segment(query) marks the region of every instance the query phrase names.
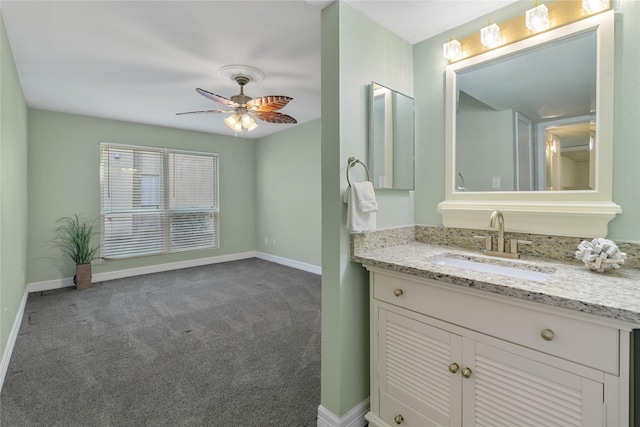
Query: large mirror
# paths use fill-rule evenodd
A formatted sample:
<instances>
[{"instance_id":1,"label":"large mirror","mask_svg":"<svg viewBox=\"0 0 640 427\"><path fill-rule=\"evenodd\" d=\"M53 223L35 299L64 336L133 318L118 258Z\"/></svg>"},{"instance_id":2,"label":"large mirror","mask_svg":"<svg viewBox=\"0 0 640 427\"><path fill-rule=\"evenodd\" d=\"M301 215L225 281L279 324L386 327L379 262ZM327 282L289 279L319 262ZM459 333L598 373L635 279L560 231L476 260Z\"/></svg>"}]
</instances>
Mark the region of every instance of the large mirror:
<instances>
[{"instance_id":1,"label":"large mirror","mask_svg":"<svg viewBox=\"0 0 640 427\"><path fill-rule=\"evenodd\" d=\"M595 132L597 119L596 102L596 37L597 29L588 31L456 71L457 102L455 124L456 191L539 191L562 190L593 190L595 181L595 159Z\"/></svg>"},{"instance_id":2,"label":"large mirror","mask_svg":"<svg viewBox=\"0 0 640 427\"><path fill-rule=\"evenodd\" d=\"M450 65L446 68L445 107L446 154L445 199L438 207L446 227L487 229L491 210L500 209L505 215L505 225L508 231L569 236L600 237L608 235L608 223L622 209L612 199L614 35L614 12L610 10Z\"/></svg>"},{"instance_id":3,"label":"large mirror","mask_svg":"<svg viewBox=\"0 0 640 427\"><path fill-rule=\"evenodd\" d=\"M370 88L370 96L369 115L370 119L369 140L369 167L374 188L379 189L391 189L414 190L414 100L410 97L372 81Z\"/></svg>"}]
</instances>

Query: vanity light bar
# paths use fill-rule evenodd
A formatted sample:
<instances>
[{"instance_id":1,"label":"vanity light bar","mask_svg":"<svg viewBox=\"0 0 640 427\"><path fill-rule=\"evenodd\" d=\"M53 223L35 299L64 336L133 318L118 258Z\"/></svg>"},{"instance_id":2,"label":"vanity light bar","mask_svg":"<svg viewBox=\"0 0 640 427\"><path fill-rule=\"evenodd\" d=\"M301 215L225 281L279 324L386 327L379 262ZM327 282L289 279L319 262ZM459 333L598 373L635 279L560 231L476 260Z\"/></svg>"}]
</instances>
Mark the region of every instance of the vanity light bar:
<instances>
[{"instance_id":1,"label":"vanity light bar","mask_svg":"<svg viewBox=\"0 0 640 427\"><path fill-rule=\"evenodd\" d=\"M561 0L543 5L539 5L527 11L526 15L520 15L499 25L491 24L475 34L460 40L452 39L443 45L443 54L451 63L478 55L493 49L526 39L541 32L564 26L610 9L610 0ZM493 31L495 40L495 30L486 30L493 26L497 27L497 44L484 44L487 40L486 31ZM527 24L533 25L532 22L537 19L541 20L531 30ZM543 21L544 10L546 10L546 17L547 25L542 25ZM451 43L455 41L460 47L451 48ZM537 9L536 15L532 15Z\"/></svg>"}]
</instances>

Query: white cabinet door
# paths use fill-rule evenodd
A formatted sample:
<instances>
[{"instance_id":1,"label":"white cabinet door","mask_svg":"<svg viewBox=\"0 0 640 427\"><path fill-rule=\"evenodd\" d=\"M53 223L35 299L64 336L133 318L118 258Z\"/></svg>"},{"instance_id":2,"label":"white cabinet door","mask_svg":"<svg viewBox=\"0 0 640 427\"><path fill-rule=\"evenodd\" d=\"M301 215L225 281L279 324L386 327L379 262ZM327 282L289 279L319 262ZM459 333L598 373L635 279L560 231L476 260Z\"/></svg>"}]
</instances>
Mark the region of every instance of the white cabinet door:
<instances>
[{"instance_id":1,"label":"white cabinet door","mask_svg":"<svg viewBox=\"0 0 640 427\"><path fill-rule=\"evenodd\" d=\"M459 373L462 359L462 337L405 316L380 308L378 312L378 325L379 341L378 350L378 379L380 398L380 417L391 426L397 424L397 416L404 420L402 425L431 426L460 426L462 411L460 398L462 377ZM396 405L392 408L393 402L400 402L412 410L404 412ZM415 421L413 411L425 418Z\"/></svg>"},{"instance_id":2,"label":"white cabinet door","mask_svg":"<svg viewBox=\"0 0 640 427\"><path fill-rule=\"evenodd\" d=\"M464 367L471 370L471 375L463 380L463 425L468 426L517 427L521 426L536 427L591 427L603 425L603 406L604 384L498 348L465 338L463 343Z\"/></svg>"},{"instance_id":3,"label":"white cabinet door","mask_svg":"<svg viewBox=\"0 0 640 427\"><path fill-rule=\"evenodd\" d=\"M629 425L629 333L610 325L539 309L533 304L525 306L491 298L474 298L471 293L443 287L431 280L420 282L391 275L372 273L371 350L371 411L367 418L372 426L387 427L398 425L425 427L592 427ZM539 331L552 327L556 338L543 340Z\"/></svg>"}]
</instances>

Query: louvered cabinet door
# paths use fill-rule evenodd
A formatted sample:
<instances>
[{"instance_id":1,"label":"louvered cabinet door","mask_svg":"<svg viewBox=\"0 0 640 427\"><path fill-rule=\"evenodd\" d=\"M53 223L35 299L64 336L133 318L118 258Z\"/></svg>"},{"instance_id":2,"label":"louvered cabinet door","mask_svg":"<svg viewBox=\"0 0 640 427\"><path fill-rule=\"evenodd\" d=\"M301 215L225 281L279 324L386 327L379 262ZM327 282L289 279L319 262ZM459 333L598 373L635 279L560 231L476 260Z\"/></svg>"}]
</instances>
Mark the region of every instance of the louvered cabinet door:
<instances>
[{"instance_id":1,"label":"louvered cabinet door","mask_svg":"<svg viewBox=\"0 0 640 427\"><path fill-rule=\"evenodd\" d=\"M415 426L419 427L442 426L461 426L461 376L455 366L460 366L462 354L462 337L411 318L380 308L378 314L379 339L378 352L378 379L380 398L380 417L390 425Z\"/></svg>"},{"instance_id":2,"label":"louvered cabinet door","mask_svg":"<svg viewBox=\"0 0 640 427\"><path fill-rule=\"evenodd\" d=\"M470 369L471 375L463 380L463 426L517 427L594 427L603 425L603 400L604 384L507 351L465 338L463 343L465 360L464 367Z\"/></svg>"}]
</instances>

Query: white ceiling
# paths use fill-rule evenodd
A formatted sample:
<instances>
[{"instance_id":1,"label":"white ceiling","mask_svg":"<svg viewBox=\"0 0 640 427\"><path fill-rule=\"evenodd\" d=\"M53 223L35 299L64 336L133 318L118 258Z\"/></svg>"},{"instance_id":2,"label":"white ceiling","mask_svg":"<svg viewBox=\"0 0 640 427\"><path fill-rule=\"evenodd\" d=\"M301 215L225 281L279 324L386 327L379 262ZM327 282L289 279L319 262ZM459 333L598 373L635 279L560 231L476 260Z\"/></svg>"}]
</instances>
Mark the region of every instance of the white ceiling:
<instances>
[{"instance_id":1,"label":"white ceiling","mask_svg":"<svg viewBox=\"0 0 640 427\"><path fill-rule=\"evenodd\" d=\"M248 84L244 91L248 96L285 95L295 98L281 111L304 123L320 117L320 9L332 2L327 0L190 1L45 1L1 0L0 5L27 104L32 108L63 112L215 133L232 134L222 121L226 114L175 116L176 112L224 108L194 91L198 87L228 98L239 93L237 83L218 75L219 68L231 64L243 64L263 70L265 77L262 81ZM514 1L510 0L422 0L418 1L346 0L353 7L413 44L457 26ZM259 128L244 137L258 138L295 125L259 123Z\"/></svg>"}]
</instances>

